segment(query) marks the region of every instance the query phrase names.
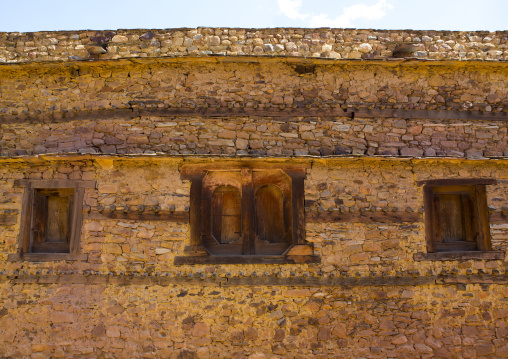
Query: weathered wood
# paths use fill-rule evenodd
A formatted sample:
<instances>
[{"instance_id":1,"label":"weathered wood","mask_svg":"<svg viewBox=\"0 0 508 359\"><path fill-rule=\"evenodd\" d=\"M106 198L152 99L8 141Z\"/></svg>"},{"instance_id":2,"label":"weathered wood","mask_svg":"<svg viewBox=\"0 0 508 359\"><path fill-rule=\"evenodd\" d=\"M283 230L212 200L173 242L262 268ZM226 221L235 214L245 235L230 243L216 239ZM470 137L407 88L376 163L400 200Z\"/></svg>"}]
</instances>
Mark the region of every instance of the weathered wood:
<instances>
[{"instance_id":1,"label":"weathered wood","mask_svg":"<svg viewBox=\"0 0 508 359\"><path fill-rule=\"evenodd\" d=\"M338 106L331 108L302 108L285 106L285 107L254 108L246 107L240 108L236 107L232 108L227 107L215 108L210 107L204 108L134 108L73 111L57 111L50 113L23 115L6 115L0 116L0 122L5 123L55 123L91 120L96 121L125 120L144 116L171 117L177 122L180 118L185 121L187 117L214 118L259 117L273 117L280 121L297 122L306 122L313 121L317 118L390 118L442 120L495 121L508 121L508 112L453 110L427 110L381 109L355 108L352 103L348 108L344 109Z\"/></svg>"},{"instance_id":2,"label":"weathered wood","mask_svg":"<svg viewBox=\"0 0 508 359\"><path fill-rule=\"evenodd\" d=\"M424 195L425 223L427 247L427 252L452 251L473 251L477 249L481 251L491 251L489 216L486 198L485 184L496 184L494 179L443 179L439 180L419 181L418 184L424 184Z\"/></svg>"},{"instance_id":3,"label":"weathered wood","mask_svg":"<svg viewBox=\"0 0 508 359\"><path fill-rule=\"evenodd\" d=\"M230 256L176 256L173 264L178 265L213 264L285 264L308 263L320 263L320 257L313 255L306 255L302 256Z\"/></svg>"},{"instance_id":4,"label":"weathered wood","mask_svg":"<svg viewBox=\"0 0 508 359\"><path fill-rule=\"evenodd\" d=\"M255 212L254 195L252 179L252 170L249 168L242 168L241 172L242 194L242 236L244 239L243 254L248 255L255 254L254 240Z\"/></svg>"},{"instance_id":5,"label":"weathered wood","mask_svg":"<svg viewBox=\"0 0 508 359\"><path fill-rule=\"evenodd\" d=\"M409 223L422 222L422 214L411 212L341 212L337 211L321 212L313 211L305 213L305 222L310 223L324 223L341 222L364 223Z\"/></svg>"},{"instance_id":6,"label":"weathered wood","mask_svg":"<svg viewBox=\"0 0 508 359\"><path fill-rule=\"evenodd\" d=\"M500 211L496 211L489 214L489 223L492 224L506 224L508 221L508 212Z\"/></svg>"},{"instance_id":7,"label":"weathered wood","mask_svg":"<svg viewBox=\"0 0 508 359\"><path fill-rule=\"evenodd\" d=\"M96 181L55 180L15 180L15 186L24 187L24 192L20 233L19 237L18 254L21 257L31 252L37 252L42 256L47 256L52 252L69 252L74 255L80 253L80 240L82 221L82 208L85 188L96 188ZM52 218L48 220L48 205L59 215L51 214Z\"/></svg>"},{"instance_id":8,"label":"weathered wood","mask_svg":"<svg viewBox=\"0 0 508 359\"><path fill-rule=\"evenodd\" d=\"M495 284L508 285L508 276L492 275L451 275L447 276L440 277L436 279L436 284Z\"/></svg>"},{"instance_id":9,"label":"weathered wood","mask_svg":"<svg viewBox=\"0 0 508 359\"><path fill-rule=\"evenodd\" d=\"M478 251L473 251L467 252L464 251L460 252L448 252L426 253L414 253L413 257L415 261L454 261L477 260L504 260L506 254L502 251L490 251L486 252Z\"/></svg>"},{"instance_id":10,"label":"weathered wood","mask_svg":"<svg viewBox=\"0 0 508 359\"><path fill-rule=\"evenodd\" d=\"M34 192L29 183L24 189L22 204L22 212L21 217L20 232L18 238L18 255L22 256L24 252L25 253L29 252L30 239L31 235L31 227L32 209L33 211L32 204Z\"/></svg>"},{"instance_id":11,"label":"weathered wood","mask_svg":"<svg viewBox=\"0 0 508 359\"><path fill-rule=\"evenodd\" d=\"M71 222L72 224L70 228L69 239L69 253L76 255L81 252L81 248L80 244L82 225L83 217L83 213L82 209L83 207L84 193L85 189L81 187L76 189L71 204Z\"/></svg>"},{"instance_id":12,"label":"weathered wood","mask_svg":"<svg viewBox=\"0 0 508 359\"><path fill-rule=\"evenodd\" d=\"M478 236L477 242L478 246L481 251L489 251L492 249L491 244L491 239L490 230L488 209L487 202L487 198L485 185L477 185L475 187L476 207L476 211L475 215L477 216Z\"/></svg>"},{"instance_id":13,"label":"weathered wood","mask_svg":"<svg viewBox=\"0 0 508 359\"><path fill-rule=\"evenodd\" d=\"M375 276L371 277L330 277L326 278L318 277L291 277L287 278L269 277L235 277L229 278L229 280L221 285L225 287L234 286L282 286L323 287L346 287L369 286L410 286L435 284L436 278L433 276L422 276L416 277L404 276L400 277L390 276Z\"/></svg>"},{"instance_id":14,"label":"weathered wood","mask_svg":"<svg viewBox=\"0 0 508 359\"><path fill-rule=\"evenodd\" d=\"M70 215L71 203L71 198L66 196L62 197L58 196L48 196L47 225L46 242L68 242L69 238L69 227L72 216Z\"/></svg>"},{"instance_id":15,"label":"weathered wood","mask_svg":"<svg viewBox=\"0 0 508 359\"><path fill-rule=\"evenodd\" d=\"M32 210L32 214L30 230L30 235L29 252L37 251L39 244L43 244L46 240L46 232L48 201L48 197L40 194L36 189L33 196Z\"/></svg>"},{"instance_id":16,"label":"weathered wood","mask_svg":"<svg viewBox=\"0 0 508 359\"><path fill-rule=\"evenodd\" d=\"M97 275L67 274L0 276L0 283L21 284L83 284L92 285L153 286L185 285L225 287L245 286L310 287L345 287L350 288L367 286L371 287L396 286L447 285L466 284L493 284L508 285L508 276L502 275L472 275L410 276L381 276L359 277L307 277L303 276L293 277L256 276L236 277L217 277L203 276L197 273L195 275L171 276Z\"/></svg>"},{"instance_id":17,"label":"weathered wood","mask_svg":"<svg viewBox=\"0 0 508 359\"><path fill-rule=\"evenodd\" d=\"M357 109L348 109L348 113L354 114L354 118L393 118L416 119L458 120L483 121L506 121L508 118L508 113L504 112L463 111L453 110L421 110L385 109L372 109L361 108Z\"/></svg>"},{"instance_id":18,"label":"weathered wood","mask_svg":"<svg viewBox=\"0 0 508 359\"><path fill-rule=\"evenodd\" d=\"M290 174L292 183L292 199L293 231L294 243L299 245L306 243L305 220L305 193L304 182L306 175L304 171L298 173L292 172L287 172Z\"/></svg>"},{"instance_id":19,"label":"weathered wood","mask_svg":"<svg viewBox=\"0 0 508 359\"><path fill-rule=\"evenodd\" d=\"M438 203L436 210L438 219L440 219L439 227L441 230L441 239L437 242L465 241L470 239L467 236L467 232L464 209L462 205L462 195L460 194L450 193L452 194L439 194L439 201L435 201Z\"/></svg>"},{"instance_id":20,"label":"weathered wood","mask_svg":"<svg viewBox=\"0 0 508 359\"><path fill-rule=\"evenodd\" d=\"M60 253L25 253L21 256L17 253L13 253L8 255L8 261L26 261L35 262L58 261L88 261L88 254L84 253L80 254Z\"/></svg>"},{"instance_id":21,"label":"weathered wood","mask_svg":"<svg viewBox=\"0 0 508 359\"><path fill-rule=\"evenodd\" d=\"M214 192L212 196L211 216L212 218L212 234L217 241L222 244L227 244L239 240L241 233L241 209L242 205L241 200L240 193L236 187L230 186L219 186Z\"/></svg>"},{"instance_id":22,"label":"weathered wood","mask_svg":"<svg viewBox=\"0 0 508 359\"><path fill-rule=\"evenodd\" d=\"M304 200L303 182L308 165L267 162L262 162L258 161L234 161L214 164L206 163L184 165L181 169L182 178L191 180L192 185L202 179L201 203L200 210L201 221L191 225L191 233L201 231L200 241L206 250L215 256L231 257L239 254L267 256L281 255L294 243L305 243ZM238 225L225 221L224 215L239 218L233 204L227 205L232 208L224 208L230 200L225 191L227 187L241 189L241 236L232 235L238 230ZM192 242L190 248L195 248L200 244ZM194 197L191 193L191 205ZM230 235L234 240L227 240Z\"/></svg>"},{"instance_id":23,"label":"weathered wood","mask_svg":"<svg viewBox=\"0 0 508 359\"><path fill-rule=\"evenodd\" d=\"M306 256L313 255L313 244L296 244L290 248L286 255L289 256Z\"/></svg>"},{"instance_id":24,"label":"weathered wood","mask_svg":"<svg viewBox=\"0 0 508 359\"><path fill-rule=\"evenodd\" d=\"M18 218L17 214L0 214L0 226L4 225L6 226L13 225L17 223L17 218Z\"/></svg>"},{"instance_id":25,"label":"weathered wood","mask_svg":"<svg viewBox=\"0 0 508 359\"><path fill-rule=\"evenodd\" d=\"M471 178L467 179L461 178L451 178L447 179L441 179L421 180L416 182L418 186L426 185L433 186L458 186L479 185L493 185L497 184L497 180L490 178Z\"/></svg>"},{"instance_id":26,"label":"weathered wood","mask_svg":"<svg viewBox=\"0 0 508 359\"><path fill-rule=\"evenodd\" d=\"M177 222L186 223L190 222L190 213L183 211L175 211L173 212L169 211L149 212L127 211L129 212L121 211L111 211L105 210L100 212L92 212L84 214L84 219L95 219L99 220L108 219L124 220L143 221L156 221Z\"/></svg>"},{"instance_id":27,"label":"weathered wood","mask_svg":"<svg viewBox=\"0 0 508 359\"><path fill-rule=\"evenodd\" d=\"M260 241L266 241L270 243L274 243L287 242L286 229L286 224L284 218L284 195L281 189L277 186L273 184L266 184L258 189L255 194L256 224L255 224L257 235Z\"/></svg>"},{"instance_id":28,"label":"weathered wood","mask_svg":"<svg viewBox=\"0 0 508 359\"><path fill-rule=\"evenodd\" d=\"M288 173L301 173L305 174L306 169L311 167L311 160L306 163L296 163L263 161L257 160L233 161L226 161L222 160L218 162L207 162L201 163L185 164L181 167L180 172L181 178L184 179L191 180L197 177L201 177L205 175L207 171L227 171L240 170L243 168L261 170L282 170Z\"/></svg>"},{"instance_id":29,"label":"weathered wood","mask_svg":"<svg viewBox=\"0 0 508 359\"><path fill-rule=\"evenodd\" d=\"M61 189L70 188L83 188L96 189L96 181L65 180L52 179L44 180L19 179L14 181L14 187L26 187L30 185L33 188L63 188Z\"/></svg>"},{"instance_id":30,"label":"weathered wood","mask_svg":"<svg viewBox=\"0 0 508 359\"><path fill-rule=\"evenodd\" d=\"M426 243L428 252L435 252L435 227L436 229L435 220L435 212L433 209L434 204L433 199L433 194L432 187L427 185L423 187L424 203L424 213L425 235Z\"/></svg>"}]
</instances>

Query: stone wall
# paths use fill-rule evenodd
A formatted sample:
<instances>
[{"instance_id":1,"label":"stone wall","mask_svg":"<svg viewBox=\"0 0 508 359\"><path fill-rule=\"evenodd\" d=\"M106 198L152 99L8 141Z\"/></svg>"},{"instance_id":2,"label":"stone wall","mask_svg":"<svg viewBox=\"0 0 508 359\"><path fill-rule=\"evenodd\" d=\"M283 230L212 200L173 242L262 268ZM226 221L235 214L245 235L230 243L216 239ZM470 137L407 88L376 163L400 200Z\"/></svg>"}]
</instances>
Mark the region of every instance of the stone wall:
<instances>
[{"instance_id":1,"label":"stone wall","mask_svg":"<svg viewBox=\"0 0 508 359\"><path fill-rule=\"evenodd\" d=\"M507 110L506 101L508 97L504 67L478 66L385 66L377 65L317 66L313 74L299 75L291 64L265 62L257 64L210 64L208 63L126 64L75 67L5 68L0 86L0 111L3 115L0 134L0 155L7 156L70 152L120 154L157 153L175 155L197 154L290 156L375 155L426 157L440 156L457 157L501 157L506 155L506 127L503 120ZM487 121L481 119L485 114L490 114ZM24 126L28 122L35 122L31 127Z\"/></svg>"},{"instance_id":2,"label":"stone wall","mask_svg":"<svg viewBox=\"0 0 508 359\"><path fill-rule=\"evenodd\" d=\"M155 286L134 285L122 286L98 286L78 284L43 285L21 284L14 285L0 284L0 291L3 304L0 332L0 351L4 357L21 358L79 357L94 358L289 358L348 358L352 357L375 358L502 358L508 356L506 299L508 294L505 286L492 285L487 288L469 284L461 288L450 286L355 288L337 287L304 288L288 287L232 287L181 285Z\"/></svg>"},{"instance_id":3,"label":"stone wall","mask_svg":"<svg viewBox=\"0 0 508 359\"><path fill-rule=\"evenodd\" d=\"M310 166L305 184L306 218L316 213L405 213L414 215L410 221L306 221L307 240L314 244L322 263L290 265L174 265L173 261L189 241L188 221L153 221L101 218L100 214L107 210L133 212L153 210L187 212L189 204L189 182L180 180L179 166L197 159L96 157L88 159L48 156L41 158L3 160L0 177L3 214L16 219L0 227L0 354L6 357L160 357L185 358L243 357L262 358L289 357L386 357L501 358L508 354L508 320L506 279L508 260L414 261L413 254L425 251L422 189L415 181L436 178L496 178L499 184L486 186L491 215L503 212L508 206L506 161L350 159L306 160ZM7 255L16 252L21 212L22 189L14 187L14 179L77 179L97 181L97 189L86 189L82 235L82 252L88 254L88 260L72 262L10 262ZM508 228L503 222L492 221L493 249L506 251ZM217 157L208 161L228 161Z\"/></svg>"},{"instance_id":4,"label":"stone wall","mask_svg":"<svg viewBox=\"0 0 508 359\"><path fill-rule=\"evenodd\" d=\"M507 33L501 32L386 31L327 29L195 29L12 33L0 36L0 133L0 357L173 358L394 358L508 358L508 260L507 81ZM207 163L223 166L228 161L302 166L308 169L304 187L305 239L313 245L318 262L294 264L175 264L190 243L190 182L181 178L182 165ZM493 252L476 252L461 259L426 260L423 187L417 182L432 179L491 179L498 183L485 186ZM20 260L18 253L24 189L14 184L19 180L95 180L84 189L80 258L55 261Z\"/></svg>"},{"instance_id":5,"label":"stone wall","mask_svg":"<svg viewBox=\"0 0 508 359\"><path fill-rule=\"evenodd\" d=\"M22 33L0 33L0 62L11 63L42 61L78 61L92 58L115 59L122 58L167 57L224 55L229 56L280 56L346 59L384 59L393 57L392 51L402 44L414 44L413 56L426 59L455 59L506 60L508 56L507 47L507 31L491 32L479 31L463 32L441 31L333 29L326 28L312 29L288 28L258 29L210 28L192 29L139 30L95 31L73 31Z\"/></svg>"},{"instance_id":6,"label":"stone wall","mask_svg":"<svg viewBox=\"0 0 508 359\"><path fill-rule=\"evenodd\" d=\"M252 63L232 63L210 62L193 59L187 61L179 57L178 61L133 63L112 61L104 63L62 66L46 65L36 67L28 65L0 67L0 112L6 121L19 119L36 121L42 115L57 121L69 119L84 112L125 109L134 110L193 109L198 118L206 114L206 110L216 110L226 114L230 109L271 110L287 111L286 117L306 116L302 111L312 109L320 110L370 109L434 110L476 111L507 114L506 66L501 62L483 64L470 62L447 64L372 64L353 63L341 64L324 63L310 68L308 73L298 74L296 64L266 59ZM301 113L290 113L298 109Z\"/></svg>"},{"instance_id":7,"label":"stone wall","mask_svg":"<svg viewBox=\"0 0 508 359\"><path fill-rule=\"evenodd\" d=\"M250 276L251 272L275 274L281 270L288 276L291 271L298 275L325 273L336 275L392 275L401 272L425 274L430 270L432 275L459 267L457 274L466 274L467 269L479 269L476 262L422 262L412 260L415 253L426 252L425 232L423 224L423 189L415 183L420 180L451 178L495 178L499 184L487 186L488 203L492 216L500 216L508 209L506 161L482 162L435 160L431 162L420 160L379 160L362 161L353 159L321 160L311 160L305 183L305 205L307 220L307 240L315 245L316 254L321 256L321 265L299 265L280 268L270 265L248 266L233 266L220 272L241 273ZM126 213L143 213L166 212L189 213L190 182L180 180L179 168L185 160L171 159L123 159L111 157L97 160L69 160L61 159L24 161L4 164L0 172L3 212L15 218L2 232L3 244L1 255L6 260L8 254L16 252L21 214L22 188L14 187L14 179L65 179L97 181L97 190L87 189L84 200L85 217L81 237L83 253L88 253L88 261L71 265L72 269L80 271L90 270L100 273L166 273L187 275L206 268L198 266L174 266L173 261L175 256L183 255L184 246L190 242L188 218L174 221L154 221L125 217L113 220L101 214L111 211ZM378 222L374 219L360 221L357 216L346 221L313 219L324 213L363 214L398 213L401 219L391 218ZM506 251L506 226L501 219L491 222L493 249ZM4 262L11 275L15 271L34 271L52 268L52 263ZM481 270L504 269L508 261L481 262ZM206 161L218 161L211 158Z\"/></svg>"},{"instance_id":8,"label":"stone wall","mask_svg":"<svg viewBox=\"0 0 508 359\"><path fill-rule=\"evenodd\" d=\"M285 157L298 156L353 156L452 157L461 158L503 157L508 155L508 141L507 126L505 122L488 122L453 120L446 121L393 119L358 119L353 122L348 118L314 118L307 120L282 121L276 118L221 118L215 119L142 117L130 121L120 120L95 121L89 120L59 123L35 124L29 127L12 124L0 124L0 155L5 156L21 156L25 155L79 153L84 154L124 154L195 155L255 156Z\"/></svg>"}]
</instances>

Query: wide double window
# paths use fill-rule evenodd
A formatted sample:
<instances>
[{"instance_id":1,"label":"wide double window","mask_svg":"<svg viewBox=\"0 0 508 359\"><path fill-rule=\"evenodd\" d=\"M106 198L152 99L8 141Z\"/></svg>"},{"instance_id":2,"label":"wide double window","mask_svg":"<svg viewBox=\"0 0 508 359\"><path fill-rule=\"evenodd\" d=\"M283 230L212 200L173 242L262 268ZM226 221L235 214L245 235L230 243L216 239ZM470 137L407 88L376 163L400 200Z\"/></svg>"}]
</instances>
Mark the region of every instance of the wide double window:
<instances>
[{"instance_id":1,"label":"wide double window","mask_svg":"<svg viewBox=\"0 0 508 359\"><path fill-rule=\"evenodd\" d=\"M249 261L253 262L274 261L279 262L303 260L308 261L316 261L311 245L305 242L304 211L304 189L305 167L298 167L234 163L236 164L204 165L187 165L182 168L182 178L191 180L191 245L186 248L187 257L177 257L176 263L224 262L228 263Z\"/></svg>"}]
</instances>

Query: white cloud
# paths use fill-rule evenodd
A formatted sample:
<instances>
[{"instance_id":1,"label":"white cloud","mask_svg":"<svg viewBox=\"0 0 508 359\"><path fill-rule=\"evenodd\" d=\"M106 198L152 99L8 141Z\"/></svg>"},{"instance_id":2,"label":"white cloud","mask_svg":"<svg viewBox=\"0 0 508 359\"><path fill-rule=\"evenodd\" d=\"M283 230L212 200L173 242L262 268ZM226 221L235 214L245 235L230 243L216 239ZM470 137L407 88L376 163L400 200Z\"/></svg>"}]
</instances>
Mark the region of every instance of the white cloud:
<instances>
[{"instance_id":1,"label":"white cloud","mask_svg":"<svg viewBox=\"0 0 508 359\"><path fill-rule=\"evenodd\" d=\"M308 15L304 14L300 14L299 12L302 2L302 0L277 0L278 5L281 12L286 16L292 19L302 19L302 20L308 17Z\"/></svg>"},{"instance_id":2,"label":"white cloud","mask_svg":"<svg viewBox=\"0 0 508 359\"><path fill-rule=\"evenodd\" d=\"M389 2L389 0L380 0L370 6L363 4L356 4L346 8L345 7L341 15L331 19L328 14L303 14L299 12L302 4L302 0L277 0L279 7L283 14L292 19L307 19L307 26L312 27L333 27L337 28L354 27L353 21L361 18L369 20L374 20L379 19L385 16L387 11L393 7Z\"/></svg>"}]
</instances>

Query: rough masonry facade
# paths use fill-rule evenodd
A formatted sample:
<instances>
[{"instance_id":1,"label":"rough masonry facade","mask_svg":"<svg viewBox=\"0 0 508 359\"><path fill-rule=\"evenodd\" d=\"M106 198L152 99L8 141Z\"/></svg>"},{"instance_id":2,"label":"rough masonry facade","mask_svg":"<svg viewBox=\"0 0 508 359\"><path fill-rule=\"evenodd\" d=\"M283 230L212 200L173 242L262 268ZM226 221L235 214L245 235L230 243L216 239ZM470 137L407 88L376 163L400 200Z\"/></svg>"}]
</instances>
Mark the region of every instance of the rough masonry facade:
<instances>
[{"instance_id":1,"label":"rough masonry facade","mask_svg":"<svg viewBox=\"0 0 508 359\"><path fill-rule=\"evenodd\" d=\"M0 346L1 357L24 358L78 357L95 358L332 358L508 358L508 196L508 81L506 32L429 32L322 29L197 29L18 33L0 34ZM204 243L211 240L226 249L239 243L241 254L213 255ZM255 249L276 247L281 243L290 248L282 254L255 255ZM277 216L285 225L259 223L268 214ZM441 243L462 246L451 250L439 250Z\"/></svg>"}]
</instances>

